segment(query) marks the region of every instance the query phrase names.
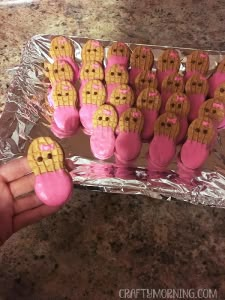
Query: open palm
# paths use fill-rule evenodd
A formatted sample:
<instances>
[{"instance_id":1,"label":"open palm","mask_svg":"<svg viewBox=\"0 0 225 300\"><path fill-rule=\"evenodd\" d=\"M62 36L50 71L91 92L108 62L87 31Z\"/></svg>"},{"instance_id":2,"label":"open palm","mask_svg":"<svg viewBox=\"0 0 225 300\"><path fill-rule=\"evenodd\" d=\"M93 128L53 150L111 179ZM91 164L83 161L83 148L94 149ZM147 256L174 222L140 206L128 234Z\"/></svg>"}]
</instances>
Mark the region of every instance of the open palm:
<instances>
[{"instance_id":1,"label":"open palm","mask_svg":"<svg viewBox=\"0 0 225 300\"><path fill-rule=\"evenodd\" d=\"M35 177L29 166L26 158L18 158L4 165L0 166L0 245L4 243L13 233L30 224L34 223L47 216L57 211L61 207L49 207L43 204L37 197L34 192L34 187Z\"/></svg>"}]
</instances>

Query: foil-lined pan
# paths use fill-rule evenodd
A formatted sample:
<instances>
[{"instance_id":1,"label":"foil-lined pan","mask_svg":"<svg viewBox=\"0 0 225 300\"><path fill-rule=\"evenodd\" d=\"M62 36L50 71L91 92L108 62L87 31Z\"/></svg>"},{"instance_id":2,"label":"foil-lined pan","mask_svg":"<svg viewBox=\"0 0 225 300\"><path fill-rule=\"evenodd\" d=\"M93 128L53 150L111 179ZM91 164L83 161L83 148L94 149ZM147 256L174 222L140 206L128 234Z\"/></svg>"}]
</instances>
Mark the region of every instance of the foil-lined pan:
<instances>
[{"instance_id":1,"label":"foil-lined pan","mask_svg":"<svg viewBox=\"0 0 225 300\"><path fill-rule=\"evenodd\" d=\"M147 161L148 144L143 144L142 151L134 165L130 166L122 166L117 164L114 158L106 161L100 161L95 159L90 151L89 137L83 133L82 129L74 136L66 139L60 140L53 136L50 129L49 122L52 112L45 107L48 83L45 81L43 65L45 61L52 62L48 52L52 35L37 35L30 39L24 49L20 65L14 68L14 78L7 93L5 109L0 120L0 164L16 157L26 155L27 148L32 140L39 136L51 136L61 144L65 152L66 158L73 162L73 169L71 173L74 184L80 187L112 193L140 194L156 198L163 198L168 200L174 198L194 204L200 204L224 208L225 204L225 131L220 131L213 151L202 169L201 174L189 183L182 182L176 172L176 160L171 164L168 171L149 177L146 167ZM209 54L210 62L208 77L213 73L217 65L225 56L225 52L205 50ZM81 53L82 45L89 39L72 36L68 36L74 43L76 60L81 63ZM186 56L196 49L190 49L174 47L179 53L181 59L180 74L185 72ZM152 45L145 45L151 47L155 59L153 71L157 60L162 51L167 47ZM104 47L106 52L112 41L100 40ZM131 50L138 45L127 43Z\"/></svg>"}]
</instances>

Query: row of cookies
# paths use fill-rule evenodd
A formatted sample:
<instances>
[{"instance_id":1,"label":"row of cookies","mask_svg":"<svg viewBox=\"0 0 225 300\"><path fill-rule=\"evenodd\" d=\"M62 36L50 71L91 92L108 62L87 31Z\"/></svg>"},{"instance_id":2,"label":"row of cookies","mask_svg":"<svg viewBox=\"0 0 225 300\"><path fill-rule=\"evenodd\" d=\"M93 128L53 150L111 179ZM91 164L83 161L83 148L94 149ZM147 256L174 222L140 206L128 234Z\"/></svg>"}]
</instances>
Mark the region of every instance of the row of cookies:
<instances>
[{"instance_id":1,"label":"row of cookies","mask_svg":"<svg viewBox=\"0 0 225 300\"><path fill-rule=\"evenodd\" d=\"M48 90L47 101L48 106L51 107L52 111L51 130L57 137L62 138L68 137L75 134L80 125L78 107L78 95L75 86L79 78L79 66L75 59L74 48L72 42L64 37L59 37L52 39L50 46L49 53L53 62L51 63L45 63L45 75L49 80L51 85Z\"/></svg>"}]
</instances>

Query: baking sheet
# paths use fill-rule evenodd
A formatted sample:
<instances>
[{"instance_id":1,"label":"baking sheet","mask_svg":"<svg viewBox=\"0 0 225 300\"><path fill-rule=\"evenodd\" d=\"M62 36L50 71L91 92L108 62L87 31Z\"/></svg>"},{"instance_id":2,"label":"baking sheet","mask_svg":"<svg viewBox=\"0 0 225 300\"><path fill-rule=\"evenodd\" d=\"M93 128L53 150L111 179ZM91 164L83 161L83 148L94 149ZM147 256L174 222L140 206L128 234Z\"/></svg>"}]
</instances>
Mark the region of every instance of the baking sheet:
<instances>
[{"instance_id":1,"label":"baking sheet","mask_svg":"<svg viewBox=\"0 0 225 300\"><path fill-rule=\"evenodd\" d=\"M216 144L200 175L188 183L182 182L176 173L176 164L175 159L166 172L149 176L146 169L148 144L143 144L141 153L133 166L123 166L116 163L115 158L105 161L96 160L90 151L89 136L85 135L81 129L74 137L60 140L53 135L49 128L49 121L51 114L44 106L48 85L43 74L43 63L47 60L52 62L48 54L50 41L53 36L47 35L38 35L31 38L24 49L20 65L14 69L14 78L6 96L6 105L0 121L0 164L16 157L26 154L27 147L34 138L40 136L51 136L61 144L64 149L67 158L73 162L73 169L71 173L74 185L93 190L98 190L111 193L141 194L156 198L163 198L168 200L174 198L196 204L200 203L206 205L220 207L225 207L225 130L220 131ZM203 49L210 55L210 67L207 76L211 75L219 62L224 58L225 52L212 51ZM81 48L88 38L69 36L74 43L76 60L81 63ZM185 71L186 56L195 49L174 48L178 51L181 58L180 74ZM157 58L166 47L150 45L155 58L154 71ZM101 41L106 52L112 41ZM127 43L132 50L138 45Z\"/></svg>"}]
</instances>

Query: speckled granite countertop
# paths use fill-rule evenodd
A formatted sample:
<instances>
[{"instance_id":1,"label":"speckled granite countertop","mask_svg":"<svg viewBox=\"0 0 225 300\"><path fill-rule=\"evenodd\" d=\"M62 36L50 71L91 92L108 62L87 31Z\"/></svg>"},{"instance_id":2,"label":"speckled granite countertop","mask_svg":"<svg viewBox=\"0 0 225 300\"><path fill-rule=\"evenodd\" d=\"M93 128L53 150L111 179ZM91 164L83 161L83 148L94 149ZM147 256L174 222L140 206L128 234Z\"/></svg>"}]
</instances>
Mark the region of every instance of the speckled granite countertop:
<instances>
[{"instance_id":1,"label":"speckled granite countertop","mask_svg":"<svg viewBox=\"0 0 225 300\"><path fill-rule=\"evenodd\" d=\"M27 228L12 237L0 251L0 299L18 300L23 299L53 300L72 299L104 300L119 299L119 289L128 288L207 288L218 289L218 299L225 299L225 210L214 209L175 201L167 202L139 196L111 195L75 190L73 200L57 214L33 226ZM10 73L5 72L19 63L22 48L24 43L33 35L41 33L72 34L92 37L166 45L225 50L224 40L225 32L224 21L225 9L224 0L187 1L167 0L163 1L109 0L104 1L92 0L41 1L24 5L18 0L0 0L0 91L2 108L4 104L3 97L10 79Z\"/></svg>"}]
</instances>

